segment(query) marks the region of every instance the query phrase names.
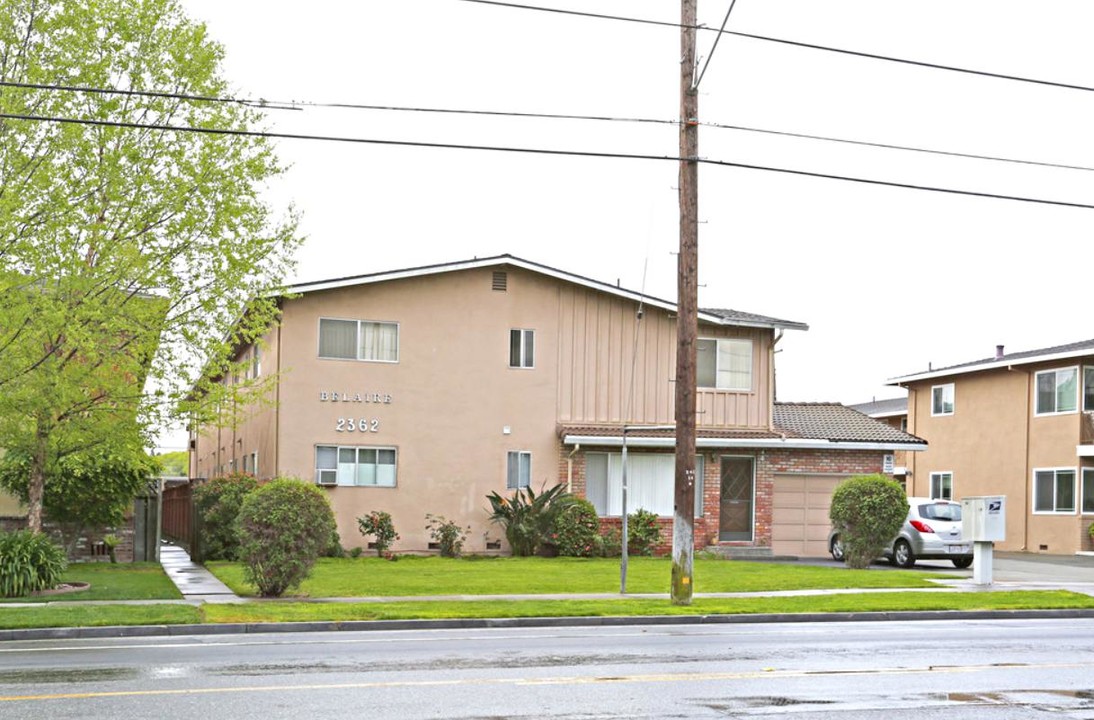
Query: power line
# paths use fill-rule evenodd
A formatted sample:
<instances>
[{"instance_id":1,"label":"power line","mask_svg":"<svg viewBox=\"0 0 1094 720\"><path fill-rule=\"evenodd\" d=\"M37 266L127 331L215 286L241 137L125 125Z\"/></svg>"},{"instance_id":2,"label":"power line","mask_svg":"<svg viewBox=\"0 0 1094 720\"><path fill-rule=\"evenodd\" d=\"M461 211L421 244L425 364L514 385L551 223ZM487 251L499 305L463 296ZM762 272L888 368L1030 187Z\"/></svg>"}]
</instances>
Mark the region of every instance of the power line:
<instances>
[{"instance_id":1,"label":"power line","mask_svg":"<svg viewBox=\"0 0 1094 720\"><path fill-rule=\"evenodd\" d=\"M332 102L290 101L195 95L157 91L125 90L84 86L51 85L0 80L0 87L10 87L151 97L238 104L261 108L300 110L304 107L479 116L631 123L679 126L680 120L620 116L481 110ZM783 131L714 122L700 122L700 126L846 144L981 160L1093 172L1094 167L941 150L889 143L865 141L789 131Z\"/></svg>"},{"instance_id":2,"label":"power line","mask_svg":"<svg viewBox=\"0 0 1094 720\"><path fill-rule=\"evenodd\" d=\"M227 136L316 141L445 149L456 149L560 156L681 162L681 157L571 150L557 150L509 146L495 146L318 135L154 124L4 113L0 113L0 119L18 120L133 129L153 130ZM700 158L696 161L704 164L880 186L940 193L1094 210L1094 205L1088 204L912 184L734 162Z\"/></svg>"},{"instance_id":3,"label":"power line","mask_svg":"<svg viewBox=\"0 0 1094 720\"><path fill-rule=\"evenodd\" d=\"M782 131L736 125L710 122L700 124L708 127L807 139L862 146L973 159L1090 172L1094 172L1094 167L1056 163L1015 158L949 151L886 143L850 139L787 131Z\"/></svg>"},{"instance_id":4,"label":"power line","mask_svg":"<svg viewBox=\"0 0 1094 720\"><path fill-rule=\"evenodd\" d=\"M698 89L703 77L717 47L718 43L725 31L726 24L735 5L736 0L731 0L719 32L715 39L710 52L697 78L691 86L693 92Z\"/></svg>"},{"instance_id":5,"label":"power line","mask_svg":"<svg viewBox=\"0 0 1094 720\"><path fill-rule=\"evenodd\" d=\"M755 40L821 51L933 69L1066 89L1094 92L1094 87L1088 86L966 68L840 48L737 31L711 28L704 25L697 25L696 30L712 32ZM540 6L507 2L500 0L457 0L465 2L518 9L587 17L593 18L679 28L683 27L680 23L649 20L624 16L592 13Z\"/></svg>"}]
</instances>

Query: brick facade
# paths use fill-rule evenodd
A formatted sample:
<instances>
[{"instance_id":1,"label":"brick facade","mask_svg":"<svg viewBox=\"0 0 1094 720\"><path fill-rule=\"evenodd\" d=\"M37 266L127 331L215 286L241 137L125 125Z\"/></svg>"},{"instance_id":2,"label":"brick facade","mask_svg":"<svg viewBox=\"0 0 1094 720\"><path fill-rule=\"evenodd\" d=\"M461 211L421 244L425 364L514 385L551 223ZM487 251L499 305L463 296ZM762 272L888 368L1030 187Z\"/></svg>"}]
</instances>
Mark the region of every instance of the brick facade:
<instances>
[{"instance_id":1,"label":"brick facade","mask_svg":"<svg viewBox=\"0 0 1094 720\"><path fill-rule=\"evenodd\" d=\"M113 533L120 540L114 551L118 562L132 562L134 558L134 538L135 532L133 519L131 515L123 525L112 530L100 529L96 532L87 532L78 539L74 553L68 559L73 562L98 562L109 561L109 554L101 539L106 535ZM0 517L0 531L9 532L26 529L27 522L25 517ZM56 523L45 520L42 529L49 534L57 545L62 545L61 531Z\"/></svg>"},{"instance_id":2,"label":"brick facade","mask_svg":"<svg viewBox=\"0 0 1094 720\"><path fill-rule=\"evenodd\" d=\"M853 475L878 473L882 472L884 452L872 450L808 450L779 448L755 450L726 449L704 450L703 515L695 518L694 531L695 550L700 550L712 545L723 545L749 547L771 547L775 475L784 473ZM720 464L717 460L724 455L754 458L754 524L752 541L719 541L720 505ZM581 498L586 495L585 448L575 452L563 445L560 454L560 482L568 484L570 491ZM671 553L672 517L661 517L662 541L655 548L655 555ZM601 521L602 530L621 527L620 517L603 517ZM592 448L594 452L619 452L614 448Z\"/></svg>"}]
</instances>

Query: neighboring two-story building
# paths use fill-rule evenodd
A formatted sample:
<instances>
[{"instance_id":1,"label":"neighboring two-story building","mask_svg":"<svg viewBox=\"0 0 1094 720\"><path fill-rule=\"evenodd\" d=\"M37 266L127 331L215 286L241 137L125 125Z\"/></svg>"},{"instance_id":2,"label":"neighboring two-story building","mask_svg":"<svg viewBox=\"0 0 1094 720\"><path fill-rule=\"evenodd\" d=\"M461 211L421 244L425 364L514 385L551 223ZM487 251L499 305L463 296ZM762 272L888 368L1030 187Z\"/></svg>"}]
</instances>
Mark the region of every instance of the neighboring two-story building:
<instances>
[{"instance_id":1,"label":"neighboring two-story building","mask_svg":"<svg viewBox=\"0 0 1094 720\"><path fill-rule=\"evenodd\" d=\"M908 423L907 397L903 397L871 401L847 406L850 408L904 432L908 430ZM904 451L898 451L894 456L893 476L902 486L906 486L906 481L908 454Z\"/></svg>"},{"instance_id":2,"label":"neighboring two-story building","mask_svg":"<svg viewBox=\"0 0 1094 720\"><path fill-rule=\"evenodd\" d=\"M364 545L354 518L375 509L390 512L401 535L396 551L427 551L426 513L439 514L471 528L468 552L502 549L503 532L488 522L486 494L561 484L592 502L602 517L618 518L622 512L621 453L625 435L628 449L628 511L643 507L672 522L674 472L674 410L676 305L508 255L296 285L281 303L281 323L266 334L261 350L241 348L256 374L276 373L273 405L258 409L238 428L193 428L191 440L191 477L210 477L238 468L265 478L285 474L315 482L329 491L344 546ZM850 474L882 471L898 449L923 449L923 441L836 404L776 404L774 350L784 331L807 329L802 323L728 310L700 311L698 351L696 545L719 543L777 554L824 556L829 496L836 482Z\"/></svg>"},{"instance_id":3,"label":"neighboring two-story building","mask_svg":"<svg viewBox=\"0 0 1094 720\"><path fill-rule=\"evenodd\" d=\"M929 451L909 457L908 493L914 495L958 499L968 496L1006 495L1007 539L996 546L1002 549L1065 554L1091 549L1087 529L1094 520L1094 339L1038 350L1006 354L1000 345L991 358L892 379L891 383L908 389L908 431L929 442Z\"/></svg>"}]
</instances>

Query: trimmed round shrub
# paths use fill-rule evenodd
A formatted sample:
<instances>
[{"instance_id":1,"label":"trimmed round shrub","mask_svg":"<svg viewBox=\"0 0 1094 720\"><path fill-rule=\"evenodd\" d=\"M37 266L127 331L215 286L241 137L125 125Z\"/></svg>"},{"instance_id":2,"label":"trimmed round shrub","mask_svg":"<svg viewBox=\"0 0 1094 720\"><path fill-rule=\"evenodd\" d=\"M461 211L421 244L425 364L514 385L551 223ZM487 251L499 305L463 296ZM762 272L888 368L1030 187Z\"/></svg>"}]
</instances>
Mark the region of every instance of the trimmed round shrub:
<instances>
[{"instance_id":1,"label":"trimmed round shrub","mask_svg":"<svg viewBox=\"0 0 1094 720\"><path fill-rule=\"evenodd\" d=\"M67 563L64 551L50 540L44 533L22 530L9 533L0 533L0 597L21 597L37 591L49 589L57 585L67 567Z\"/></svg>"},{"instance_id":2,"label":"trimmed round shrub","mask_svg":"<svg viewBox=\"0 0 1094 720\"><path fill-rule=\"evenodd\" d=\"M873 560L881 556L887 546L899 532L908 514L909 507L906 495L898 483L884 475L876 474L849 477L838 485L833 493L829 514L833 525L839 533L847 566L859 569L867 568Z\"/></svg>"},{"instance_id":3,"label":"trimmed round shrub","mask_svg":"<svg viewBox=\"0 0 1094 720\"><path fill-rule=\"evenodd\" d=\"M201 531L200 535L201 555L204 560L237 560L239 556L239 541L237 520L244 498L258 487L258 482L251 474L240 472L234 472L225 476L215 477L194 489L194 506L201 520Z\"/></svg>"},{"instance_id":4,"label":"trimmed round shrub","mask_svg":"<svg viewBox=\"0 0 1094 720\"><path fill-rule=\"evenodd\" d=\"M316 561L330 543L336 524L327 495L317 486L296 478L278 478L253 491L244 499L238 518L240 545L240 559L244 564L244 578L255 586L263 597L276 597L297 586L307 577Z\"/></svg>"},{"instance_id":5,"label":"trimmed round shrub","mask_svg":"<svg viewBox=\"0 0 1094 720\"><path fill-rule=\"evenodd\" d=\"M562 507L555 517L552 538L558 549L559 556L588 557L598 555L599 517L592 503L582 498L573 498Z\"/></svg>"},{"instance_id":6,"label":"trimmed round shrub","mask_svg":"<svg viewBox=\"0 0 1094 720\"><path fill-rule=\"evenodd\" d=\"M661 542L661 530L657 514L641 508L634 513L628 515L628 528L627 537L628 554L633 555L639 555L652 556L654 548Z\"/></svg>"}]
</instances>

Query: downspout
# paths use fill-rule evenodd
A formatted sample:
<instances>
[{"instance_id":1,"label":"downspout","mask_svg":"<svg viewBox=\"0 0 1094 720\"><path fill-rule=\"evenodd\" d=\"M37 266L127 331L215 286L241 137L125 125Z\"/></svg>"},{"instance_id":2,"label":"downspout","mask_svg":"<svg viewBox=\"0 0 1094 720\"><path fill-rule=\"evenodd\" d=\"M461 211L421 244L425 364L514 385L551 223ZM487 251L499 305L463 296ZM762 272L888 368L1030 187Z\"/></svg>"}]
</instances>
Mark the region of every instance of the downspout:
<instances>
[{"instance_id":1,"label":"downspout","mask_svg":"<svg viewBox=\"0 0 1094 720\"><path fill-rule=\"evenodd\" d=\"M572 481L573 467L573 457L581 448L580 444L575 444L574 448L569 454L567 458L567 493L572 493L573 489Z\"/></svg>"},{"instance_id":2,"label":"downspout","mask_svg":"<svg viewBox=\"0 0 1094 720\"><path fill-rule=\"evenodd\" d=\"M911 426L910 431L912 435L918 437L916 430L918 415L915 402L917 394L916 390L907 386L906 389L909 394L908 403L909 415L911 419ZM917 459L917 453L913 452L906 453L911 461L911 486L909 489L908 495L912 497L916 497L915 488L916 480L918 476L916 465Z\"/></svg>"},{"instance_id":3,"label":"downspout","mask_svg":"<svg viewBox=\"0 0 1094 720\"><path fill-rule=\"evenodd\" d=\"M768 431L774 431L774 405L776 398L775 347L782 338L784 334L783 330L779 329L775 335L769 349L769 376L770 380L769 385L768 420Z\"/></svg>"},{"instance_id":4,"label":"downspout","mask_svg":"<svg viewBox=\"0 0 1094 720\"><path fill-rule=\"evenodd\" d=\"M275 383L275 407L274 418L275 422L274 435L274 472L270 477L280 477L282 473L280 462L280 447L281 443L280 428L281 405L280 401L282 348L282 328L280 320L276 326L276 337L277 357ZM279 303L279 309L283 310L283 303Z\"/></svg>"},{"instance_id":5,"label":"downspout","mask_svg":"<svg viewBox=\"0 0 1094 720\"><path fill-rule=\"evenodd\" d=\"M1024 498L1023 529L1023 540L1022 551L1028 551L1029 547L1028 541L1029 533L1031 490L1032 489L1030 460L1031 402L1033 374L1026 371L1027 379L1026 404L1025 411L1025 466L1024 475L1021 481L1023 486L1028 489L1022 493Z\"/></svg>"}]
</instances>

